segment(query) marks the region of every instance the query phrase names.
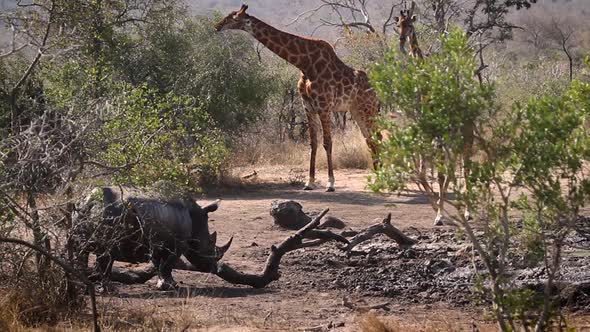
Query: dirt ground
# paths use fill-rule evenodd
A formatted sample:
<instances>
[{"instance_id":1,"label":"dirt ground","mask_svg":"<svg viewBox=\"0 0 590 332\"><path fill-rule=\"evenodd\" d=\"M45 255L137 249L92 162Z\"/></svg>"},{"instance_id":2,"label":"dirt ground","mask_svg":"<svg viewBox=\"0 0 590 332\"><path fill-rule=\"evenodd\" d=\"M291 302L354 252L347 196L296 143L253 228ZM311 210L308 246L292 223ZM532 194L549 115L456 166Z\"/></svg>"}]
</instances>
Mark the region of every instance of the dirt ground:
<instances>
[{"instance_id":1,"label":"dirt ground","mask_svg":"<svg viewBox=\"0 0 590 332\"><path fill-rule=\"evenodd\" d=\"M144 285L118 286L114 295L100 297L101 307L111 311L126 311L165 320L170 331L360 331L360 323L367 318L368 307L377 305L379 309L370 309L371 314L382 317L400 331L478 331L495 330L495 326L486 319L486 313L474 303L475 296L471 288L470 255L466 245L450 227L433 227L434 212L424 197L415 191L402 195L376 194L366 189L367 170L336 170L336 193L325 193L322 186L312 192L293 185L293 171L285 167L256 169L257 176L244 186L206 195L199 203L221 199L220 209L210 215L210 229L218 232L218 241L225 242L231 235L235 238L223 261L243 272L258 272L262 270L271 245L280 243L293 232L274 227L269 213L272 201L289 199L299 202L307 213L330 208L330 214L343 220L348 228L360 230L391 213L393 224L421 242L412 250L402 250L386 238L379 237L362 245L364 255L348 258L333 244L326 244L321 247L304 249L287 254L281 262L281 278L263 289L232 285L215 276L187 271L175 271L174 276L183 285L179 292L161 292L154 289L154 279ZM585 323L588 306L572 314L580 330L590 330L590 324ZM565 263L566 268L586 270L588 261L575 257ZM245 174L253 170L241 170Z\"/></svg>"}]
</instances>

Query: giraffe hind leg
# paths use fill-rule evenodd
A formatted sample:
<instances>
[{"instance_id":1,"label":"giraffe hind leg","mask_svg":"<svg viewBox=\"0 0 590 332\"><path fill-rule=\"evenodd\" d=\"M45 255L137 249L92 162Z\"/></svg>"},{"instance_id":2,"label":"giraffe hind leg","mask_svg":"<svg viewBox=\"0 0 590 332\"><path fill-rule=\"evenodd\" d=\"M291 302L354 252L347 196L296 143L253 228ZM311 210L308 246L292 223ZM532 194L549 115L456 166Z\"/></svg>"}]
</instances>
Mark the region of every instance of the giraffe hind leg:
<instances>
[{"instance_id":1,"label":"giraffe hind leg","mask_svg":"<svg viewBox=\"0 0 590 332\"><path fill-rule=\"evenodd\" d=\"M312 113L313 112L306 111L306 115L308 119L309 126L310 146L310 155L309 176L308 180L303 189L304 190L311 190L315 189L315 165L317 149L317 127L316 114Z\"/></svg>"},{"instance_id":2,"label":"giraffe hind leg","mask_svg":"<svg viewBox=\"0 0 590 332\"><path fill-rule=\"evenodd\" d=\"M335 179L333 170L332 149L331 120L330 116L330 112L322 112L320 116L323 134L323 145L325 149L327 158L328 170L328 183L326 187L326 192L334 192L335 190L334 183L335 185Z\"/></svg>"}]
</instances>

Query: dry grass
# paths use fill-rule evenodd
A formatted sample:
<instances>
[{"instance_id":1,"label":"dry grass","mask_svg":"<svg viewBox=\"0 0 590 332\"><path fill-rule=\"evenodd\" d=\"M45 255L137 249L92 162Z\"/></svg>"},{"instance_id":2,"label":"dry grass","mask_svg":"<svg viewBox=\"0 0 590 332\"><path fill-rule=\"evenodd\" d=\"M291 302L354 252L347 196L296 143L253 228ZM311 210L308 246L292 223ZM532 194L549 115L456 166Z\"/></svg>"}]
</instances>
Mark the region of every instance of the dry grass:
<instances>
[{"instance_id":1,"label":"dry grass","mask_svg":"<svg viewBox=\"0 0 590 332\"><path fill-rule=\"evenodd\" d=\"M309 164L309 143L295 142L288 140L284 142L274 142L264 136L253 136L243 139L240 146L235 153L232 159L231 166L238 167L257 165L289 165L295 167L303 167L307 168ZM372 163L370 154L364 138L357 126L350 126L344 131L337 131L333 136L333 160L335 169L367 169ZM322 145L322 139L320 134L316 165L318 169L327 168L326 155Z\"/></svg>"},{"instance_id":2,"label":"dry grass","mask_svg":"<svg viewBox=\"0 0 590 332\"><path fill-rule=\"evenodd\" d=\"M173 301L164 304L161 299L143 299L139 302L129 302L123 299L111 298L99 304L101 331L123 332L130 331L201 331L230 332L239 331L243 332L264 331L307 331L302 326L318 326L317 323L291 322L288 317L274 321L257 314L212 310L205 305L187 298L179 302ZM497 325L490 321L482 321L473 316L457 311L439 311L433 308L430 313L421 306L414 314L411 310L396 316L378 316L372 313L363 314L347 322L344 331L378 332L403 332L407 331L428 332L468 331L488 332L497 331ZM33 327L22 324L4 315L7 311L2 309L0 317L0 331L26 332L31 331L89 331L91 326L90 315L86 314L66 319L55 325L40 325ZM590 327L588 315L569 315L567 321L569 327L576 331L586 331ZM310 332L316 328L309 328Z\"/></svg>"},{"instance_id":3,"label":"dry grass","mask_svg":"<svg viewBox=\"0 0 590 332\"><path fill-rule=\"evenodd\" d=\"M61 320L67 319L69 313L61 306L54 303L47 303L47 299L42 298L39 294L34 294L27 290L10 290L3 293L0 297L0 331L12 331L16 332L25 331L55 331L62 330L52 326Z\"/></svg>"},{"instance_id":4,"label":"dry grass","mask_svg":"<svg viewBox=\"0 0 590 332\"><path fill-rule=\"evenodd\" d=\"M365 332L399 332L410 331L433 332L469 331L490 332L497 331L496 325L485 323L470 324L465 321L459 321L450 317L444 317L433 312L433 319L419 320L419 318L402 320L391 317L378 317L372 314L367 314L359 317L359 323L360 331Z\"/></svg>"},{"instance_id":5,"label":"dry grass","mask_svg":"<svg viewBox=\"0 0 590 332\"><path fill-rule=\"evenodd\" d=\"M15 331L28 330L38 326L53 325L64 320L68 320L72 315L77 316L84 304L84 297L80 296L81 288L69 289L75 293L69 293L66 278L61 268L52 265L48 265L42 278L38 275L35 267L23 261L21 256L22 265L14 265L14 261L18 261L18 258L7 255L2 255L4 267L13 266L18 266L22 268L12 270L8 269L0 271L0 318L0 331ZM2 247L3 251L13 249L16 257L20 252L18 248L10 247Z\"/></svg>"},{"instance_id":6,"label":"dry grass","mask_svg":"<svg viewBox=\"0 0 590 332\"><path fill-rule=\"evenodd\" d=\"M455 312L441 313L433 312L428 319L421 319L422 313L418 314L414 317L404 314L405 318L392 317L390 316L386 317L378 316L370 313L360 316L357 320L361 332L403 332L407 331L426 332L442 332L467 331L490 332L498 331L498 325L493 321L470 320L466 316L457 316ZM566 315L565 321L561 322L561 328L559 328L556 321L549 331L590 331L590 318L586 313Z\"/></svg>"}]
</instances>

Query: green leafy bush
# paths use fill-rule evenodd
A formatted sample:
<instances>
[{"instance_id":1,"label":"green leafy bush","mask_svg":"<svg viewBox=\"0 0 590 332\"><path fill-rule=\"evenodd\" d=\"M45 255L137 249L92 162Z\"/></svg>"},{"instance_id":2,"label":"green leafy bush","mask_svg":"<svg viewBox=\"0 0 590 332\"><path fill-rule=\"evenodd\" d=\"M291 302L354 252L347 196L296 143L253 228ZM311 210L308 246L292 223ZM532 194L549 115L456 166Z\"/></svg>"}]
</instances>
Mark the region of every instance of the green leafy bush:
<instances>
[{"instance_id":1,"label":"green leafy bush","mask_svg":"<svg viewBox=\"0 0 590 332\"><path fill-rule=\"evenodd\" d=\"M198 186L192 180L213 176L219 172L219 168L226 154L220 132L216 129L208 115L194 99L184 96L176 96L171 93L162 95L145 87L131 88L113 100L112 104L103 115L104 130L99 133L98 140L106 143L96 157L112 167L123 167L127 172L120 172L117 176L119 182L130 182L143 185L162 179L184 184Z\"/></svg>"},{"instance_id":2,"label":"green leafy bush","mask_svg":"<svg viewBox=\"0 0 590 332\"><path fill-rule=\"evenodd\" d=\"M274 90L273 80L263 63L259 58L254 45L246 34L216 33L213 28L215 19L204 17L193 18L177 17L178 22L156 22L151 29L146 29L136 38L128 36L126 44L120 49L121 54L116 61L117 71L124 75L124 79L136 86L143 84L162 93L172 92L178 95L190 96L199 101L219 127L226 131L239 129L255 120L262 112L269 96Z\"/></svg>"},{"instance_id":3,"label":"green leafy bush","mask_svg":"<svg viewBox=\"0 0 590 332\"><path fill-rule=\"evenodd\" d=\"M390 139L382 141L380 157L384 166L376 171L371 185L374 190L387 189L398 190L404 188L408 181L418 181L424 175L420 170L420 163L432 165L438 171L452 177L456 172L455 166L462 160L467 130L473 128L474 122L494 111L492 86L478 84L473 74L477 68L472 55L472 51L467 45L467 40L462 32L455 30L443 40L441 52L433 55L424 60L402 57L395 51L389 52L384 61L373 68L370 75L373 83L381 99L399 112L404 120L400 123L392 121L382 121L382 128L390 132ZM438 148L436 142L444 142L445 150Z\"/></svg>"},{"instance_id":4,"label":"green leafy bush","mask_svg":"<svg viewBox=\"0 0 590 332\"><path fill-rule=\"evenodd\" d=\"M517 322L524 326L534 325L537 331L544 330L558 309L558 296L552 293L554 283L559 275L562 248L577 219L581 207L590 201L590 180L585 170L590 160L590 139L588 123L590 116L590 84L575 80L563 93L554 93L503 109L496 106L493 86L480 84L475 77L476 65L464 33L455 30L443 38L441 52L423 60L399 59L391 52L383 64L377 65L371 76L375 87L384 101L402 114L401 124L385 119L381 126L390 132L390 138L382 143L380 156L384 166L374 172L371 187L376 190L402 190L408 182L415 182L435 206L439 197L432 184L435 172L445 175L455 199L444 198L453 208L448 211L450 219L466 233L485 268L476 272L483 295L491 301L494 314L502 331L515 331ZM509 266L524 264L544 267L546 281L543 294L520 288L509 272ZM465 180L457 176L462 160L470 172ZM477 152L472 158L465 147L474 133L473 149ZM472 212L474 223L467 221L460 211L465 207Z\"/></svg>"}]
</instances>

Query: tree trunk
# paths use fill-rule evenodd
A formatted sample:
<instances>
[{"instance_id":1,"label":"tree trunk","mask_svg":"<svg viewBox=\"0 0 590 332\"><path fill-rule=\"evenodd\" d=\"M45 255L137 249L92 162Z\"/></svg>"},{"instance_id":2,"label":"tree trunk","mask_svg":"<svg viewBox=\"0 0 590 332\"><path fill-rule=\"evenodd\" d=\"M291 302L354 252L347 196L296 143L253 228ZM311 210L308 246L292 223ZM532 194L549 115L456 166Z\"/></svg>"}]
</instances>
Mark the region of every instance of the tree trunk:
<instances>
[{"instance_id":1,"label":"tree trunk","mask_svg":"<svg viewBox=\"0 0 590 332\"><path fill-rule=\"evenodd\" d=\"M50 241L46 234L42 228L40 221L35 195L32 191L27 194L27 205L30 212L29 213L31 220L30 224L32 228L33 236L33 244L49 252L51 251ZM49 262L43 254L37 251L35 263L36 261L37 270L40 280L44 280L48 267Z\"/></svg>"}]
</instances>

